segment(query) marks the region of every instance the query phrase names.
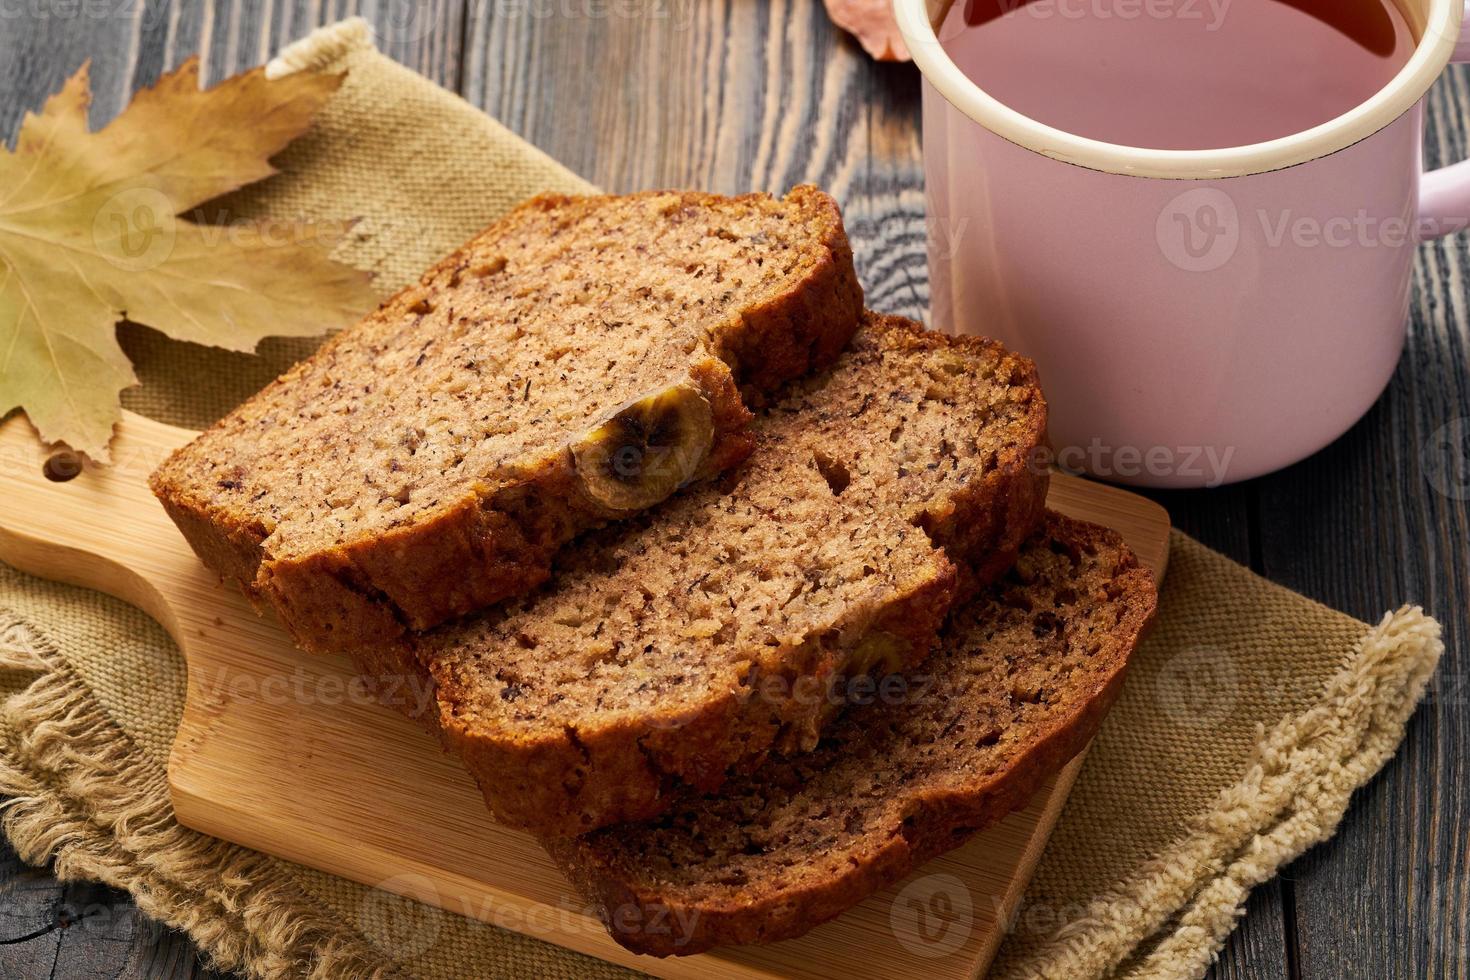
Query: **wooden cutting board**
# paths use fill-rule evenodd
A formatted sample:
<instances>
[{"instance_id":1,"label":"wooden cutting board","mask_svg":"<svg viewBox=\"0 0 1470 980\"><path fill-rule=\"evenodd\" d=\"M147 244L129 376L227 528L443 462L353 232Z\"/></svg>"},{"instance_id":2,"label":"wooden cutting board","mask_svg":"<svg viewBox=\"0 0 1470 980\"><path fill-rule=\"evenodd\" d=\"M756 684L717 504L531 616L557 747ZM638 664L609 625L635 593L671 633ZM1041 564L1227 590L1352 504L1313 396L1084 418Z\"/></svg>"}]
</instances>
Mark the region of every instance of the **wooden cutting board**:
<instances>
[{"instance_id":1,"label":"wooden cutting board","mask_svg":"<svg viewBox=\"0 0 1470 980\"><path fill-rule=\"evenodd\" d=\"M491 823L471 779L409 720L370 701L352 681L347 661L297 652L272 618L260 618L240 595L226 589L199 563L145 486L148 472L193 433L128 414L118 430L112 467L86 466L69 481L66 460L49 459L27 421L18 414L0 425L0 559L29 573L105 591L144 609L170 632L184 652L189 668L187 709L170 758L169 778L178 819L188 827L666 978L733 978L974 977L988 966L1081 764L1075 759L1025 809L849 912L797 940L666 960L634 956L613 943L530 838ZM1167 558L1168 517L1159 505L1120 490L1059 475L1048 502L1058 510L1114 527L1160 576ZM422 928L403 940L423 941Z\"/></svg>"}]
</instances>

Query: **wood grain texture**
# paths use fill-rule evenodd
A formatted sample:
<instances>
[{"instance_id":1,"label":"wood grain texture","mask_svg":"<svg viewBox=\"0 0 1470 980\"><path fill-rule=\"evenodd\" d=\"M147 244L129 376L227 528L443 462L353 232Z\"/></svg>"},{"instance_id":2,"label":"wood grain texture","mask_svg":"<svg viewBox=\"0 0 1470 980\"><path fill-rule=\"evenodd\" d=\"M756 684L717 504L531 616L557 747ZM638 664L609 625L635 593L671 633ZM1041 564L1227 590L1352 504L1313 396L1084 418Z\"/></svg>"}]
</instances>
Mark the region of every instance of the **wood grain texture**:
<instances>
[{"instance_id":1,"label":"wood grain texture","mask_svg":"<svg viewBox=\"0 0 1470 980\"><path fill-rule=\"evenodd\" d=\"M660 976L682 978L847 977L878 966L884 976L968 977L988 963L1065 800L1079 765L1071 764L1019 811L924 869L956 877L970 898L974 916L962 942L938 957L915 957L917 938L889 924L898 888L886 890L798 940L661 961L634 956L611 941L531 837L493 824L471 779L428 734L368 696L344 658L307 656L296 650L272 619L259 617L240 594L223 587L197 560L146 488L146 475L193 433L126 414L114 441L112 466L90 467L64 484L42 475L46 454L23 417L0 424L4 493L0 498L0 558L31 574L105 591L149 612L180 644L188 664L188 701L168 765L174 810L183 825L362 882L408 893L449 910L508 925L522 923L542 939ZM1162 576L1167 559L1168 520L1161 507L1123 490L1057 476L1048 503L1056 509L1118 529L1144 562ZM395 688L398 697L428 696L412 684Z\"/></svg>"},{"instance_id":2,"label":"wood grain texture","mask_svg":"<svg viewBox=\"0 0 1470 980\"><path fill-rule=\"evenodd\" d=\"M60 883L45 869L26 867L7 845L0 852L0 980L63 980L98 977L156 980L223 980L223 976L201 966L190 939L143 916L126 893L91 882Z\"/></svg>"},{"instance_id":3,"label":"wood grain texture","mask_svg":"<svg viewBox=\"0 0 1470 980\"><path fill-rule=\"evenodd\" d=\"M1306 856L1256 894L1213 975L1233 978L1470 976L1466 915L1470 902L1466 828L1470 820L1470 669L1465 648L1470 550L1465 501L1444 497L1425 479L1424 453L1437 460L1433 437L1447 423L1470 416L1466 240L1462 237L1424 247L1408 350L1382 406L1318 459L1247 487L1158 496L1186 532L1318 598L1367 618L1404 599L1424 600L1446 626L1449 652L1432 700L1414 721L1402 755L1356 801L1337 839ZM879 308L921 317L927 305L916 77L910 68L866 64L854 44L828 25L814 0L640 0L620 7L643 16L598 15L599 0L483 0L467 5L430 3L437 29L416 39L411 31L386 46L395 56L463 94L585 175L613 189L677 183L733 192L813 176L831 184L844 204L869 298ZM0 26L0 134L12 135L22 112L40 101L85 57L94 59L95 122L116 113L132 89L202 45L211 78L246 65L306 27L359 8L341 4L191 3L151 0L111 5L123 14L99 22L61 14L6 19ZM1461 158L1470 144L1470 87L1464 69L1455 69L1430 95L1425 159L1431 164ZM13 954L22 947L0 947L0 977ZM14 877L0 864L0 889ZM115 975L101 967L78 977ZM0 915L12 906L4 890Z\"/></svg>"}]
</instances>

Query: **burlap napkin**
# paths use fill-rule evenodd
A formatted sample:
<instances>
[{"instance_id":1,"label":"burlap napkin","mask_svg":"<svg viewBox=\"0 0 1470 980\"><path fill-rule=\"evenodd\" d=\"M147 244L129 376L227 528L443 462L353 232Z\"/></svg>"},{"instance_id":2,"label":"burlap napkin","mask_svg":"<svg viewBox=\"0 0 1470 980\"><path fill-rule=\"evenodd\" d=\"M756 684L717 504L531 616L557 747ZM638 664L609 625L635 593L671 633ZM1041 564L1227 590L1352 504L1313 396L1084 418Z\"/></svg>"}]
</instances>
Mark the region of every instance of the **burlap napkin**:
<instances>
[{"instance_id":1,"label":"burlap napkin","mask_svg":"<svg viewBox=\"0 0 1470 980\"><path fill-rule=\"evenodd\" d=\"M1003 977L1197 977L1219 949L1251 887L1334 830L1351 794L1390 757L1442 651L1438 625L1416 608L1404 608L1371 627L1273 585L1177 533L1157 627L1139 654L1128 687L1094 746L995 969ZM130 891L142 912L188 933L222 966L255 976L594 977L628 973L559 948L196 834L174 823L163 768L183 704L183 661L167 635L141 612L98 594L41 581L0 565L0 676L7 696L0 711L0 781L6 834L26 861L53 861L61 879L95 879ZM473 108L375 52L365 23L353 20L319 32L280 55L272 70L349 70L348 80L312 132L283 155L284 174L224 204L233 217L363 218L339 257L376 273L384 291L401 284L516 201L541 189L587 190L586 184ZM128 407L177 424L202 427L309 349L304 342L269 342L256 358L174 344L149 331L127 327L125 341L145 383L127 395Z\"/></svg>"}]
</instances>

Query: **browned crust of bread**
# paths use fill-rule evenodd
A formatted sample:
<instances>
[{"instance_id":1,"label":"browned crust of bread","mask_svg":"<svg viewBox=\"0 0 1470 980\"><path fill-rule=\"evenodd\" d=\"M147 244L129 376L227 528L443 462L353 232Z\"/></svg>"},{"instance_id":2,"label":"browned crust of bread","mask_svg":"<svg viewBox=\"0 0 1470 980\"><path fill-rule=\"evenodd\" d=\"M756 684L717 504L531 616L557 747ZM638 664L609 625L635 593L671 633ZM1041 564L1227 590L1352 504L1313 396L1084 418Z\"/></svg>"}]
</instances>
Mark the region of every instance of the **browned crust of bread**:
<instances>
[{"instance_id":1,"label":"browned crust of bread","mask_svg":"<svg viewBox=\"0 0 1470 980\"><path fill-rule=\"evenodd\" d=\"M1065 713L1054 717L1004 768L980 782L946 792L926 787L907 802L903 820L852 858L845 873L800 888L763 890L752 885L739 889L739 897L692 906L671 904L665 895L629 883L581 838L544 839L543 844L577 889L603 909L612 937L632 951L655 956L692 955L719 945L767 943L796 937L835 917L934 857L963 844L969 837L1025 804L1047 779L1089 744L1121 690L1131 654L1153 620L1157 599L1153 576L1128 553L1126 565L1115 581L1128 600L1109 671ZM1053 515L1080 542L1118 542L1115 531ZM644 923L679 923L678 929L644 929Z\"/></svg>"},{"instance_id":2,"label":"browned crust of bread","mask_svg":"<svg viewBox=\"0 0 1470 980\"><path fill-rule=\"evenodd\" d=\"M311 651L346 652L421 630L532 589L546 580L554 552L578 533L626 515L603 508L582 493L567 452L528 467L518 485L466 501L435 516L372 539L341 545L297 559L275 559L263 552L267 529L246 513L215 508L192 493L176 473L186 446L150 476L151 488L201 560L224 579L242 589L258 606L270 604L299 646ZM819 232L822 254L808 274L787 293L744 312L744 329L712 357L692 368L690 379L712 405L715 433L713 448L697 478L706 478L743 460L753 448L753 438L745 429L750 417L737 386L764 390L832 362L857 328L863 299L852 265L852 255L835 201L815 188L803 184L786 195ZM425 296L427 285L465 263L461 248L385 303L379 312L408 309ZM762 197L726 198L705 194L684 194L688 202L712 207ZM543 194L519 207L548 209L571 198ZM254 398L267 398L293 375L290 371Z\"/></svg>"},{"instance_id":3,"label":"browned crust of bread","mask_svg":"<svg viewBox=\"0 0 1470 980\"><path fill-rule=\"evenodd\" d=\"M771 656L772 670L753 669L746 685L687 717L631 718L592 730L566 731L564 736L509 743L501 736L490 737L443 715L429 725L474 776L496 821L547 836L571 836L604 825L648 819L662 812L672 791L685 785L705 792L717 789L731 772L751 768L799 731L810 729L832 714L836 700L821 686L822 680L842 675L848 653L836 650L825 637L813 637L800 649ZM894 597L868 631L884 631L902 639L903 670L915 667L929 654L952 602L958 579L954 565L938 554L936 572Z\"/></svg>"},{"instance_id":4,"label":"browned crust of bread","mask_svg":"<svg viewBox=\"0 0 1470 980\"><path fill-rule=\"evenodd\" d=\"M161 483L156 472L149 478L152 489L167 513L201 561L227 584L240 589L261 610L261 604L252 587L260 565L261 543L268 532L257 522L242 519L237 516L222 517L213 515L210 510L193 499L187 492Z\"/></svg>"},{"instance_id":5,"label":"browned crust of bread","mask_svg":"<svg viewBox=\"0 0 1470 980\"><path fill-rule=\"evenodd\" d=\"M819 230L827 252L798 291L747 310L743 316L745 329L717 348L717 353L732 366L739 382L767 394L784 383L833 363L851 339L863 312L863 294L855 272L851 248L835 200L811 185L799 185L791 190L786 199L797 203L809 222Z\"/></svg>"}]
</instances>

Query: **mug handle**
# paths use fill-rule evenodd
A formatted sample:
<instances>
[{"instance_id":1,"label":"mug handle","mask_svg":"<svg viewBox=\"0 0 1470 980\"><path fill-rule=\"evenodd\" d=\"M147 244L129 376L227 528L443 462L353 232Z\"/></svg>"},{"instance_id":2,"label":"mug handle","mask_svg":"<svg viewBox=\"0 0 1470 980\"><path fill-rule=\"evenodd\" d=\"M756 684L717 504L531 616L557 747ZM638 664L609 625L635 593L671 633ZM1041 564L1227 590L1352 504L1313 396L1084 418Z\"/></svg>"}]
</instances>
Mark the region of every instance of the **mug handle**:
<instances>
[{"instance_id":1,"label":"mug handle","mask_svg":"<svg viewBox=\"0 0 1470 980\"><path fill-rule=\"evenodd\" d=\"M1430 240L1463 230L1470 226L1470 159L1423 174L1420 188L1418 233L1421 241ZM1451 60L1452 64L1470 62L1470 0L1466 0L1466 14Z\"/></svg>"}]
</instances>

